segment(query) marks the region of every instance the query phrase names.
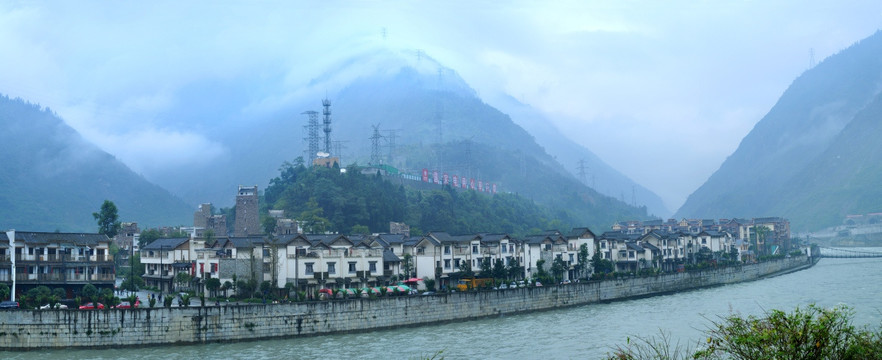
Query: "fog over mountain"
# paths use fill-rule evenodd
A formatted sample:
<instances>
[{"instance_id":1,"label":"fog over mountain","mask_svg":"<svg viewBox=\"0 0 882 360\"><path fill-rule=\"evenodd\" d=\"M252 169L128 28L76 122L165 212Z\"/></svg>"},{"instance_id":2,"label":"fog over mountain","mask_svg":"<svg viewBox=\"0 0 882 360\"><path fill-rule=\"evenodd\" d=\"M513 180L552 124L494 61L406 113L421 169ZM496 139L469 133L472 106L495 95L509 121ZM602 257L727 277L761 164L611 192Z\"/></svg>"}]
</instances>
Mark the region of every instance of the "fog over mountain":
<instances>
[{"instance_id":1,"label":"fog over mountain","mask_svg":"<svg viewBox=\"0 0 882 360\"><path fill-rule=\"evenodd\" d=\"M0 186L4 189L0 198L0 228L26 229L30 231L98 231L91 213L99 211L104 200L111 200L117 205L121 222L137 221L143 226L180 225L192 222L192 208L178 198L134 173L117 159L85 140L49 109L21 100L0 96L0 125L4 129L0 134L0 143L5 144L0 154L3 170L0 174Z\"/></svg>"},{"instance_id":2,"label":"fog over mountain","mask_svg":"<svg viewBox=\"0 0 882 360\"><path fill-rule=\"evenodd\" d=\"M246 134L274 115L294 119L278 109L336 94L364 69L354 65L346 75L333 72L359 54L378 48L420 50L457 72L482 100L517 118L499 99L509 96L537 111L565 135L635 182L659 195L668 209L675 209L719 166L786 87L814 59L821 60L879 28L882 3L870 0L797 2L699 2L680 0L662 3L552 2L511 1L499 4L452 1L434 3L270 2L263 3L169 2L134 3L72 2L0 2L0 43L10 56L0 57L0 91L53 109L86 138L153 181L230 157L236 150L219 138L231 126ZM637 186L626 186L614 196L649 204L652 199ZM570 173L576 165L562 155L554 153ZM601 176L598 166L594 178L602 191ZM197 173L208 182L210 173Z\"/></svg>"}]
</instances>

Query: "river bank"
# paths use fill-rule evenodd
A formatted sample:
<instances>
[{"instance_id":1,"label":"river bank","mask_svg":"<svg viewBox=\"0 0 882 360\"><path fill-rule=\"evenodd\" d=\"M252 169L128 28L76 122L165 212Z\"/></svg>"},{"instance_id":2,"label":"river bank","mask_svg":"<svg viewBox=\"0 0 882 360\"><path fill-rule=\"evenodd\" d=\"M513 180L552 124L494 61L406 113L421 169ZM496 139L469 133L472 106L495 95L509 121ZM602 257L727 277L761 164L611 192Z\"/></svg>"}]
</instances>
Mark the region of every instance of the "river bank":
<instances>
[{"instance_id":1,"label":"river bank","mask_svg":"<svg viewBox=\"0 0 882 360\"><path fill-rule=\"evenodd\" d=\"M221 342L277 338L289 338L433 324L546 310L595 303L643 297L753 280L812 267L815 263L804 257L794 257L756 264L695 272L661 275L652 277L621 279L557 286L446 294L430 296L410 296L285 304L251 305L187 308L166 308L98 311L56 310L47 311L27 310L6 312L0 321L0 350L27 350L41 348L91 348Z\"/></svg>"}]
</instances>

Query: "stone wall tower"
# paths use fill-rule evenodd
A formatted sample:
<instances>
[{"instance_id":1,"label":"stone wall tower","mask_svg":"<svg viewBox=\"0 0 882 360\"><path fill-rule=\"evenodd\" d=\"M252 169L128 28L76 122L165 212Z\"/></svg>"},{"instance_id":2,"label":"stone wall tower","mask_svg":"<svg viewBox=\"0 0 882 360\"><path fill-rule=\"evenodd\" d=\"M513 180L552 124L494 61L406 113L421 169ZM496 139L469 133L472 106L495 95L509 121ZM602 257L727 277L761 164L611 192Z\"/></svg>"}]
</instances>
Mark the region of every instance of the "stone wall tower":
<instances>
[{"instance_id":1,"label":"stone wall tower","mask_svg":"<svg viewBox=\"0 0 882 360\"><path fill-rule=\"evenodd\" d=\"M238 237L261 233L259 222L258 186L241 186L240 184L236 198L236 213L234 235Z\"/></svg>"}]
</instances>

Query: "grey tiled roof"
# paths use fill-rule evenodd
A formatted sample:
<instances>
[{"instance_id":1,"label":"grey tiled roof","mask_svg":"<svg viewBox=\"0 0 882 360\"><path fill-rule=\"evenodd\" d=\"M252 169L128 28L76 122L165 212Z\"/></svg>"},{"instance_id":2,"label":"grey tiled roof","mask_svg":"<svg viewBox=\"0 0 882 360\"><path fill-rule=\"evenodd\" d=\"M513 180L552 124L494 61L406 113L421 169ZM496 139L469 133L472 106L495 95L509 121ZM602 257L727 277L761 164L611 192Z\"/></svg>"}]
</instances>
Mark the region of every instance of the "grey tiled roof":
<instances>
[{"instance_id":1,"label":"grey tiled roof","mask_svg":"<svg viewBox=\"0 0 882 360\"><path fill-rule=\"evenodd\" d=\"M110 240L107 236L95 233L61 233L37 232L15 231L15 241L23 241L28 244L67 244L77 246L94 246L101 242L109 242ZM0 243L8 245L9 241L6 232L0 232Z\"/></svg>"}]
</instances>

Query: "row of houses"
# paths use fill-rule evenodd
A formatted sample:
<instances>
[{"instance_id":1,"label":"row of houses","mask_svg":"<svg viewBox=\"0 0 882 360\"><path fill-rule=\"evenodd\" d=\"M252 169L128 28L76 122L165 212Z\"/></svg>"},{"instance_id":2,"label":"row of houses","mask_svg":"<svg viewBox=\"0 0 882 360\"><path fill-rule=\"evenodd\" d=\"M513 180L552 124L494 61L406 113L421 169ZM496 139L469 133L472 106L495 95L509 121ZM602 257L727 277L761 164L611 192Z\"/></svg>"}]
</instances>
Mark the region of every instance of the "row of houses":
<instances>
[{"instance_id":1,"label":"row of houses","mask_svg":"<svg viewBox=\"0 0 882 360\"><path fill-rule=\"evenodd\" d=\"M10 230L0 234L0 282L7 284L17 294L23 293L32 288L43 285L52 288L64 288L69 298L85 284L92 284L99 288L113 288L116 279L113 257L110 253L111 239L104 235L89 233L64 233L32 232Z\"/></svg>"},{"instance_id":2,"label":"row of houses","mask_svg":"<svg viewBox=\"0 0 882 360\"><path fill-rule=\"evenodd\" d=\"M635 220L617 222L612 226L612 230L631 235L644 235L654 231L672 234L684 233L689 234L697 234L704 231L730 234L735 239L757 242L756 250L760 256L790 251L794 246L791 240L790 222L786 219L781 217L762 217L760 218L744 219L738 218L713 220L715 219L669 219L665 221L659 219L644 221Z\"/></svg>"},{"instance_id":3,"label":"row of houses","mask_svg":"<svg viewBox=\"0 0 882 360\"><path fill-rule=\"evenodd\" d=\"M711 260L729 260L752 261L759 255L755 249L772 249L779 254L782 247L769 247L769 237L756 236L756 230L732 232L720 229L693 232L652 229L644 232L616 230L597 235L585 227L565 232L552 230L518 239L507 234L480 234L453 235L443 232L433 232L420 236L399 234L351 235L329 234L284 234L272 236L200 236L200 231L191 231L189 237L157 239L139 250L141 262L145 265L144 279L147 285L169 292L185 287L202 286L209 277L227 281L254 279L259 282L268 281L280 288L289 283L301 291L326 287L357 287L381 285L409 277L434 279L438 288L451 287L469 268L478 273L482 263L500 264L518 270L517 277L532 278L538 276L540 260L544 265L543 271L549 272L556 259L563 265L562 279L571 280L590 274L591 266L580 263L579 252L584 245L589 259L595 255L612 263L615 271L634 272L649 268L675 272L685 264ZM113 257L110 253L110 239L100 234L9 231L0 235L0 281L11 285L14 279L20 292L41 285L65 288L71 294L88 282L100 287L113 287L116 280ZM185 272L193 281L186 284L175 284L175 277ZM123 233L123 236L137 238L137 234Z\"/></svg>"},{"instance_id":4,"label":"row of houses","mask_svg":"<svg viewBox=\"0 0 882 360\"><path fill-rule=\"evenodd\" d=\"M584 246L589 260L595 255L612 263L616 272L635 272L649 268L665 271L679 271L686 264L718 260L752 261L756 259L755 248L764 244L749 241L727 231L706 230L694 233L652 230L644 234L610 231L597 236L589 228L576 228L566 233L554 230L518 239L506 234L483 234L452 235L445 232L431 232L425 235L409 237L403 234L350 235L332 234L285 234L273 236L220 237L207 244L204 237L160 239L141 248L141 261L147 266L143 277L148 284L168 292L180 287L174 280L178 273L186 272L199 283L211 277L226 281L253 279L259 282L268 281L280 288L290 284L300 290L309 291L324 287L347 288L383 285L406 278L434 279L438 288L449 287L464 275L466 268L478 273L483 262L519 269L517 277L534 279L539 273L540 260L545 264L543 270L548 273L557 258L563 265L563 281L591 275L591 264L580 264L579 251Z\"/></svg>"},{"instance_id":5,"label":"row of houses","mask_svg":"<svg viewBox=\"0 0 882 360\"><path fill-rule=\"evenodd\" d=\"M448 287L461 277L464 268L481 269L481 261L500 262L507 267L523 268L521 277L533 277L540 259L550 264L556 256L565 262L567 269L566 278L575 278L578 261L577 253L583 244L593 253L594 235L588 228L577 228L567 234L553 231L519 240L505 234L450 235L444 232L432 232L422 236L410 237L400 234L352 235L328 234L287 234L276 236L223 237L214 239L207 245L205 237L158 239L140 249L141 262L146 265L143 278L148 286L155 286L165 292L174 291L183 285L174 283L178 273L188 273L199 284L212 277L227 281L254 279L259 282L268 281L280 288L288 284L305 291L326 287L350 288L382 285L409 277L435 279L439 288Z\"/></svg>"}]
</instances>

